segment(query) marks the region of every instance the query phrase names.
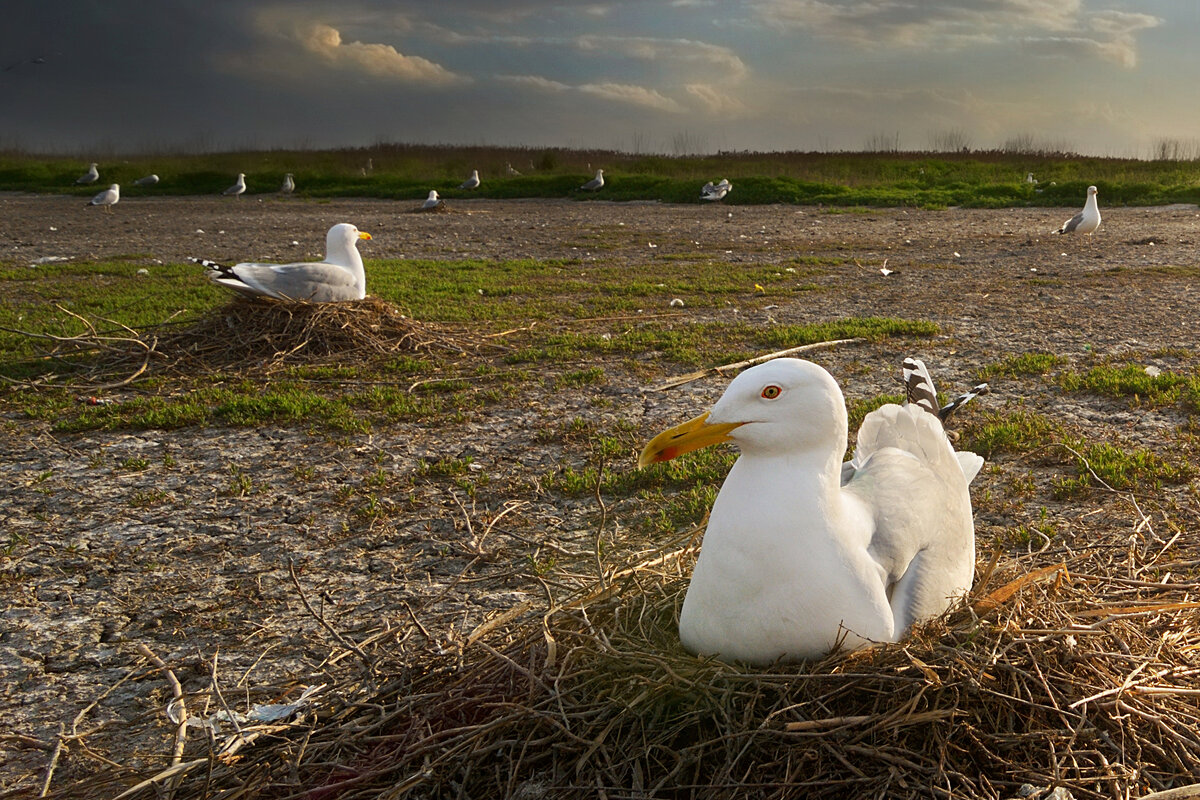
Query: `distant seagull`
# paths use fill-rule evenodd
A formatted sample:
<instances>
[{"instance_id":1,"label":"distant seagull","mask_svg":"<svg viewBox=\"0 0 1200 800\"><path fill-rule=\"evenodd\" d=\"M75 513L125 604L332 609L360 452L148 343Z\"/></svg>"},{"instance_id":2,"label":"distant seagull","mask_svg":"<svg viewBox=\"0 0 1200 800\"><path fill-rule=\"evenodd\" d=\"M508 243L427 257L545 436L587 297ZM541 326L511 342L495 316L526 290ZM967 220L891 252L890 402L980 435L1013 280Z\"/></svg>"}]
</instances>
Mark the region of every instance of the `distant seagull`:
<instances>
[{"instance_id":1,"label":"distant seagull","mask_svg":"<svg viewBox=\"0 0 1200 800\"><path fill-rule=\"evenodd\" d=\"M295 188L294 178L292 173L287 173L284 178L279 192L286 194L290 194L294 192Z\"/></svg>"},{"instance_id":2,"label":"distant seagull","mask_svg":"<svg viewBox=\"0 0 1200 800\"><path fill-rule=\"evenodd\" d=\"M87 172L75 181L76 184L89 184L94 183L99 180L98 163L91 163Z\"/></svg>"},{"instance_id":3,"label":"distant seagull","mask_svg":"<svg viewBox=\"0 0 1200 800\"><path fill-rule=\"evenodd\" d=\"M365 168L367 172L373 171L373 159L368 157L367 163Z\"/></svg>"},{"instance_id":4,"label":"distant seagull","mask_svg":"<svg viewBox=\"0 0 1200 800\"><path fill-rule=\"evenodd\" d=\"M461 189L473 190L479 187L481 182L479 175L478 170L473 170L471 176L457 187Z\"/></svg>"},{"instance_id":5,"label":"distant seagull","mask_svg":"<svg viewBox=\"0 0 1200 800\"><path fill-rule=\"evenodd\" d=\"M246 191L245 177L245 173L239 173L235 184L224 190L223 194L227 196L233 196L238 197Z\"/></svg>"},{"instance_id":6,"label":"distant seagull","mask_svg":"<svg viewBox=\"0 0 1200 800\"><path fill-rule=\"evenodd\" d=\"M427 198L422 205L422 209L431 209L443 204L444 201L440 199L436 190L431 190Z\"/></svg>"},{"instance_id":7,"label":"distant seagull","mask_svg":"<svg viewBox=\"0 0 1200 800\"><path fill-rule=\"evenodd\" d=\"M1037 184L1038 182L1034 176L1032 172L1028 172L1025 181L1028 184Z\"/></svg>"},{"instance_id":8,"label":"distant seagull","mask_svg":"<svg viewBox=\"0 0 1200 800\"><path fill-rule=\"evenodd\" d=\"M708 201L714 201L723 199L732 189L732 184L726 179L722 179L719 183L715 184L708 182L702 188L701 199Z\"/></svg>"},{"instance_id":9,"label":"distant seagull","mask_svg":"<svg viewBox=\"0 0 1200 800\"><path fill-rule=\"evenodd\" d=\"M134 183L138 186L152 186L158 184L160 180L158 174L151 174L138 179Z\"/></svg>"},{"instance_id":10,"label":"distant seagull","mask_svg":"<svg viewBox=\"0 0 1200 800\"><path fill-rule=\"evenodd\" d=\"M506 162L506 174L510 176L518 176L522 174L512 166L510 162Z\"/></svg>"},{"instance_id":11,"label":"distant seagull","mask_svg":"<svg viewBox=\"0 0 1200 800\"><path fill-rule=\"evenodd\" d=\"M1098 192L1097 187L1093 185L1088 187L1088 196L1083 210L1064 223L1056 233L1060 234L1071 233L1081 233L1092 234L1099 226L1101 222L1101 216L1099 211L1096 197Z\"/></svg>"},{"instance_id":12,"label":"distant seagull","mask_svg":"<svg viewBox=\"0 0 1200 800\"><path fill-rule=\"evenodd\" d=\"M603 175L605 171L602 169L597 169L594 178L579 187L581 190L588 191L597 191L603 187L605 183Z\"/></svg>"},{"instance_id":13,"label":"distant seagull","mask_svg":"<svg viewBox=\"0 0 1200 800\"><path fill-rule=\"evenodd\" d=\"M104 206L107 211L111 211L111 207L119 201L120 196L118 184L112 184L109 188L95 195L87 205L96 206Z\"/></svg>"},{"instance_id":14,"label":"distant seagull","mask_svg":"<svg viewBox=\"0 0 1200 800\"><path fill-rule=\"evenodd\" d=\"M201 259L189 259L207 268L211 280L245 296L308 302L330 302L360 300L365 296L365 273L362 258L355 247L360 239L370 240L371 236L347 222L332 226L327 235L326 254L324 261L286 264L245 263L229 266Z\"/></svg>"}]
</instances>

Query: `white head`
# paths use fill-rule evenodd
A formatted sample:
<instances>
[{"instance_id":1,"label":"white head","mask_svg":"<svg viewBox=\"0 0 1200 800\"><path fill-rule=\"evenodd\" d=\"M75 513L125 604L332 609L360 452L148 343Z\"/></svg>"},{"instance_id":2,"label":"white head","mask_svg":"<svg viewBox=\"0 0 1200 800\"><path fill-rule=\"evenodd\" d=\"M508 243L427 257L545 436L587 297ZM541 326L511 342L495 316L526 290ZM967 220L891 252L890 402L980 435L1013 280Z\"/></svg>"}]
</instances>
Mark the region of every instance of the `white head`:
<instances>
[{"instance_id":1,"label":"white head","mask_svg":"<svg viewBox=\"0 0 1200 800\"><path fill-rule=\"evenodd\" d=\"M604 173L604 169L598 169L596 172L596 177L598 178L602 177Z\"/></svg>"},{"instance_id":2,"label":"white head","mask_svg":"<svg viewBox=\"0 0 1200 800\"><path fill-rule=\"evenodd\" d=\"M113 183L115 184L110 185L110 190L115 192L119 192L119 184Z\"/></svg>"},{"instance_id":3,"label":"white head","mask_svg":"<svg viewBox=\"0 0 1200 800\"><path fill-rule=\"evenodd\" d=\"M245 175L244 173L239 173L237 179L240 182L244 181Z\"/></svg>"},{"instance_id":4,"label":"white head","mask_svg":"<svg viewBox=\"0 0 1200 800\"><path fill-rule=\"evenodd\" d=\"M1098 191L1097 187L1093 185L1094 186L1089 186L1087 191L1089 198L1097 195Z\"/></svg>"},{"instance_id":5,"label":"white head","mask_svg":"<svg viewBox=\"0 0 1200 800\"><path fill-rule=\"evenodd\" d=\"M843 395L835 380L827 371L812 362L789 358L779 358L747 370L734 379L712 409L708 421L712 424L735 423L739 426L727 435L746 453L766 453L838 447L844 452L848 421Z\"/></svg>"},{"instance_id":6,"label":"white head","mask_svg":"<svg viewBox=\"0 0 1200 800\"><path fill-rule=\"evenodd\" d=\"M813 452L822 458L841 460L846 448L848 422L844 398L832 375L814 363L793 358L779 358L747 370L733 380L710 412L661 433L648 443L639 457L639 465L669 460L689 451L721 442L733 442L747 455L779 455L789 453Z\"/></svg>"},{"instance_id":7,"label":"white head","mask_svg":"<svg viewBox=\"0 0 1200 800\"><path fill-rule=\"evenodd\" d=\"M430 190L427 200L437 200L439 197L437 190Z\"/></svg>"}]
</instances>

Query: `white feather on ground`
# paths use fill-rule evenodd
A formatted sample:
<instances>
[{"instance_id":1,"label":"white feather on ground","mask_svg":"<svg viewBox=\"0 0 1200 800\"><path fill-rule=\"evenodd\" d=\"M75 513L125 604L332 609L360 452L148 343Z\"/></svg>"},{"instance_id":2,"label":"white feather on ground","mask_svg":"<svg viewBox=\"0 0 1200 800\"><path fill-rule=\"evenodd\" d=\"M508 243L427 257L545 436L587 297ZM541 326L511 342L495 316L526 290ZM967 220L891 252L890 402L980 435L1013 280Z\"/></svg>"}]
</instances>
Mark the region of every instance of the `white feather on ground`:
<instances>
[{"instance_id":1,"label":"white feather on ground","mask_svg":"<svg viewBox=\"0 0 1200 800\"><path fill-rule=\"evenodd\" d=\"M352 224L340 223L332 227L327 234L326 255L324 261L286 264L244 263L228 266L201 259L191 259L207 268L209 278L215 282L246 296L310 302L334 302L363 299L366 291L365 272L361 257L357 250L357 242L361 239L371 239L370 234L360 231Z\"/></svg>"}]
</instances>

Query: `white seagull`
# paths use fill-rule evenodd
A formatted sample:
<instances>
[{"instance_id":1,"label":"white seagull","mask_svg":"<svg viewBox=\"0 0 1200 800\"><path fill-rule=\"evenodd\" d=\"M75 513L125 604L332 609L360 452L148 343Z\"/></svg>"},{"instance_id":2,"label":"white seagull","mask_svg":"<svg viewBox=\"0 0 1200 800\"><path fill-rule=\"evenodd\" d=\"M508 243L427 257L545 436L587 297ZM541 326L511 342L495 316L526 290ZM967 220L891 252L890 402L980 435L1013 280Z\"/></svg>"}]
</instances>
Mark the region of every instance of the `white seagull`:
<instances>
[{"instance_id":1,"label":"white seagull","mask_svg":"<svg viewBox=\"0 0 1200 800\"><path fill-rule=\"evenodd\" d=\"M844 397L833 377L815 363L782 357L747 370L734 379L711 411L656 436L640 454L641 467L719 442L733 442L741 451L714 503L680 617L680 640L690 652L755 663L818 658L840 646L850 649L901 639L914 622L936 617L969 591L973 578L975 547L969 484L984 462L976 453L954 452L938 416L915 404L887 404L866 416L859 430L854 460L843 465L849 427Z\"/></svg>"},{"instance_id":2,"label":"white seagull","mask_svg":"<svg viewBox=\"0 0 1200 800\"><path fill-rule=\"evenodd\" d=\"M279 192L286 194L290 194L294 192L295 188L294 177L292 173L287 173L284 178Z\"/></svg>"},{"instance_id":3,"label":"white seagull","mask_svg":"<svg viewBox=\"0 0 1200 800\"><path fill-rule=\"evenodd\" d=\"M1100 227L1101 217L1096 199L1098 193L1097 186L1088 186L1088 194L1084 209L1065 222L1061 228L1055 232L1059 234L1074 233L1082 233L1091 234Z\"/></svg>"},{"instance_id":4,"label":"white seagull","mask_svg":"<svg viewBox=\"0 0 1200 800\"><path fill-rule=\"evenodd\" d=\"M597 169L594 178L579 187L581 190L588 191L597 191L605 185L604 174L604 169Z\"/></svg>"},{"instance_id":5,"label":"white seagull","mask_svg":"<svg viewBox=\"0 0 1200 800\"><path fill-rule=\"evenodd\" d=\"M701 199L708 201L713 201L723 199L732 189L732 185L728 180L723 178L719 183L715 184L711 182L706 183L702 188Z\"/></svg>"},{"instance_id":6,"label":"white seagull","mask_svg":"<svg viewBox=\"0 0 1200 800\"><path fill-rule=\"evenodd\" d=\"M444 202L440 199L436 190L431 190L428 196L422 205L422 209L429 209L434 208L442 204Z\"/></svg>"},{"instance_id":7,"label":"white seagull","mask_svg":"<svg viewBox=\"0 0 1200 800\"><path fill-rule=\"evenodd\" d=\"M89 184L94 183L99 180L98 163L91 163L87 172L75 181L76 184Z\"/></svg>"},{"instance_id":8,"label":"white seagull","mask_svg":"<svg viewBox=\"0 0 1200 800\"><path fill-rule=\"evenodd\" d=\"M158 174L150 174L138 179L134 183L138 186L152 186L158 184L160 180Z\"/></svg>"},{"instance_id":9,"label":"white seagull","mask_svg":"<svg viewBox=\"0 0 1200 800\"><path fill-rule=\"evenodd\" d=\"M239 173L235 184L223 191L223 195L239 197L246 191L245 177L245 173Z\"/></svg>"},{"instance_id":10,"label":"white seagull","mask_svg":"<svg viewBox=\"0 0 1200 800\"><path fill-rule=\"evenodd\" d=\"M324 261L286 264L244 263L228 266L201 259L190 259L209 269L208 275L211 280L246 296L310 302L332 302L362 299L365 295L365 273L362 259L356 248L358 240L372 238L368 232L358 230L353 224L341 223L332 227L327 234L326 255Z\"/></svg>"},{"instance_id":11,"label":"white seagull","mask_svg":"<svg viewBox=\"0 0 1200 800\"><path fill-rule=\"evenodd\" d=\"M479 175L478 170L473 170L471 176L461 184L457 188L470 190L478 188L481 182Z\"/></svg>"},{"instance_id":12,"label":"white seagull","mask_svg":"<svg viewBox=\"0 0 1200 800\"><path fill-rule=\"evenodd\" d=\"M518 176L522 174L512 166L510 162L506 162L506 174L510 176Z\"/></svg>"},{"instance_id":13,"label":"white seagull","mask_svg":"<svg viewBox=\"0 0 1200 800\"><path fill-rule=\"evenodd\" d=\"M114 183L107 189L96 194L87 205L94 206L104 206L107 211L111 211L111 207L119 201L120 197L119 184Z\"/></svg>"},{"instance_id":14,"label":"white seagull","mask_svg":"<svg viewBox=\"0 0 1200 800\"><path fill-rule=\"evenodd\" d=\"M1028 184L1036 185L1038 182L1034 176L1032 172L1028 172L1025 181Z\"/></svg>"}]
</instances>

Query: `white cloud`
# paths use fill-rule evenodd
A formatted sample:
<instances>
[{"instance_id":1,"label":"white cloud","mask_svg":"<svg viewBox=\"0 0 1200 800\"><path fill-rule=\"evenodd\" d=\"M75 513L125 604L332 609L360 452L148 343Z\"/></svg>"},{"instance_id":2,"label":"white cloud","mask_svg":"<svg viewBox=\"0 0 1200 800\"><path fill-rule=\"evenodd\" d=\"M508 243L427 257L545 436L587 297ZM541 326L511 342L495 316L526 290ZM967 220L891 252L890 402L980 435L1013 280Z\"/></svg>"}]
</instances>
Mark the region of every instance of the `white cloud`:
<instances>
[{"instance_id":1,"label":"white cloud","mask_svg":"<svg viewBox=\"0 0 1200 800\"><path fill-rule=\"evenodd\" d=\"M512 85L526 87L545 91L558 92L568 91L571 87L567 84L539 76L529 75L498 75L495 80Z\"/></svg>"},{"instance_id":2,"label":"white cloud","mask_svg":"<svg viewBox=\"0 0 1200 800\"><path fill-rule=\"evenodd\" d=\"M672 113L681 113L685 111L684 107L676 101L663 95L656 90L636 85L613 83L591 83L578 86L579 91L609 100Z\"/></svg>"},{"instance_id":3,"label":"white cloud","mask_svg":"<svg viewBox=\"0 0 1200 800\"><path fill-rule=\"evenodd\" d=\"M402 54L390 45L358 42L345 42L336 28L323 23L312 23L297 31L296 40L304 49L335 67L361 72L375 77L440 86L462 82L466 79L425 58Z\"/></svg>"},{"instance_id":4,"label":"white cloud","mask_svg":"<svg viewBox=\"0 0 1200 800\"><path fill-rule=\"evenodd\" d=\"M918 3L907 0L754 0L754 8L760 20L785 30L803 30L821 37L846 41L866 47L886 45L908 48L937 47L953 50L979 44L1016 45L1040 55L1068 54L1106 60L1129 68L1137 64L1136 31L1160 25L1161 19L1146 14L1118 11L1088 11L1080 0L924 0Z\"/></svg>"},{"instance_id":5,"label":"white cloud","mask_svg":"<svg viewBox=\"0 0 1200 800\"><path fill-rule=\"evenodd\" d=\"M689 84L685 88L688 93L699 102L706 113L724 116L740 115L746 112L746 106L740 99L718 88L705 84Z\"/></svg>"},{"instance_id":6,"label":"white cloud","mask_svg":"<svg viewBox=\"0 0 1200 800\"><path fill-rule=\"evenodd\" d=\"M579 49L585 52L598 52L610 55L614 54L646 61L666 61L685 64L690 70L699 66L715 69L719 75L728 80L739 80L747 75L748 69L739 56L730 48L704 42L686 39L669 39L635 36L582 35L576 38L575 42Z\"/></svg>"}]
</instances>

